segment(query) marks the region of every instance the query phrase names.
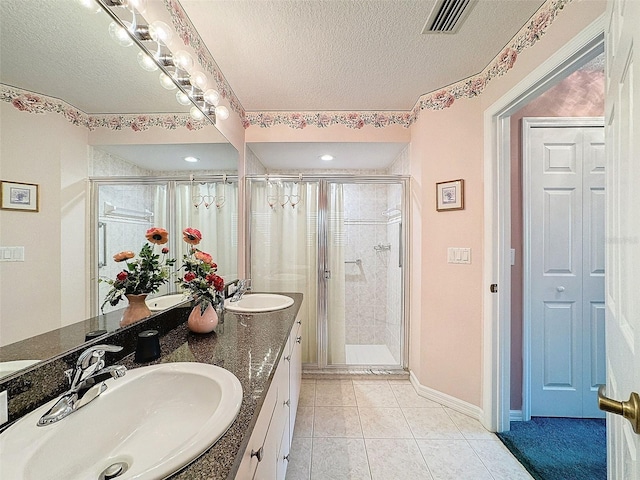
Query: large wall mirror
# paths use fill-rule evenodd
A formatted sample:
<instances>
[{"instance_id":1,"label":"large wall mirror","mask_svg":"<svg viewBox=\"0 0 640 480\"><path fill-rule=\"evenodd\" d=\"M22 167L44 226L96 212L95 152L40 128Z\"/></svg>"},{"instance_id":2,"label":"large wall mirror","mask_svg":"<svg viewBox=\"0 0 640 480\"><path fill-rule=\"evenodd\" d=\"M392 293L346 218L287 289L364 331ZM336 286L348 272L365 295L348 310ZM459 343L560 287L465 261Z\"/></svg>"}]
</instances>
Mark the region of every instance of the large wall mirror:
<instances>
[{"instance_id":1,"label":"large wall mirror","mask_svg":"<svg viewBox=\"0 0 640 480\"><path fill-rule=\"evenodd\" d=\"M237 175L237 152L212 123L194 123L188 118L189 107L176 102L176 90L166 90L159 82L159 72L145 71L138 65L138 46L122 47L109 36L110 17L104 12L90 13L75 0L1 0L0 5L0 180L37 185L37 211L0 210L0 247L11 247L11 261L0 261L0 353L18 342L40 341L44 332L61 331L59 351L49 345L47 356L61 353L77 340L63 338L66 328L83 321L96 313L93 282L100 273L95 270L99 217L95 212L98 202L91 193L93 184L122 181L137 194L148 195L147 182L170 181L174 197L167 208L178 208L178 198L193 199L191 189L220 188L220 177ZM227 255L236 255L237 231L228 232L228 246L225 239L217 239ZM237 208L236 189L227 190L226 208ZM145 239L143 235L127 248L138 252ZM197 164L185 164L184 156L201 157ZM185 217L183 226L173 222L180 228L195 220ZM0 357L0 362L17 359ZM172 232L180 242L179 232Z\"/></svg>"}]
</instances>

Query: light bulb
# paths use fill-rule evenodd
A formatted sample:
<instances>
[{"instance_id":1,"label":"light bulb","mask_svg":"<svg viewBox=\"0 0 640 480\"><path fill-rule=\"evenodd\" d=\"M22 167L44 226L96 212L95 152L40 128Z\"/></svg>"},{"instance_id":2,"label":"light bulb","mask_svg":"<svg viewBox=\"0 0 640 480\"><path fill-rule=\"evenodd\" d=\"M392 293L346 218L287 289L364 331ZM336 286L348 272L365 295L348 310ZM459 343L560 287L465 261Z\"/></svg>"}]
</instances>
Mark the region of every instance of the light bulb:
<instances>
[{"instance_id":1,"label":"light bulb","mask_svg":"<svg viewBox=\"0 0 640 480\"><path fill-rule=\"evenodd\" d=\"M101 11L102 10L99 4L94 0L76 0L78 4L92 13L97 13Z\"/></svg>"},{"instance_id":2,"label":"light bulb","mask_svg":"<svg viewBox=\"0 0 640 480\"><path fill-rule=\"evenodd\" d=\"M128 0L128 2L129 6L135 8L140 14L144 14L146 10L147 2L147 0Z\"/></svg>"},{"instance_id":3,"label":"light bulb","mask_svg":"<svg viewBox=\"0 0 640 480\"><path fill-rule=\"evenodd\" d=\"M187 51L183 50L178 50L173 56L173 61L175 66L187 72L191 72L194 65L194 61L191 55Z\"/></svg>"},{"instance_id":4,"label":"light bulb","mask_svg":"<svg viewBox=\"0 0 640 480\"><path fill-rule=\"evenodd\" d=\"M193 119L197 121L199 121L204 119L204 114L195 106L193 106L190 110L190 114Z\"/></svg>"},{"instance_id":5,"label":"light bulb","mask_svg":"<svg viewBox=\"0 0 640 480\"><path fill-rule=\"evenodd\" d=\"M208 78L203 72L199 71L193 71L190 76L191 84L204 91L206 88L208 82Z\"/></svg>"},{"instance_id":6,"label":"light bulb","mask_svg":"<svg viewBox=\"0 0 640 480\"><path fill-rule=\"evenodd\" d=\"M133 41L129 35L126 29L120 26L114 22L111 22L109 26L109 33L112 39L117 43L122 46L127 47L133 45ZM127 27L131 26L126 22L124 22Z\"/></svg>"},{"instance_id":7,"label":"light bulb","mask_svg":"<svg viewBox=\"0 0 640 480\"><path fill-rule=\"evenodd\" d=\"M228 108L225 106L219 106L215 108L216 119L217 117L221 120L225 120L229 118L229 113L230 115Z\"/></svg>"},{"instance_id":8,"label":"light bulb","mask_svg":"<svg viewBox=\"0 0 640 480\"><path fill-rule=\"evenodd\" d=\"M170 42L173 36L173 32L169 26L165 23L161 21L154 21L149 25L150 29L150 34L151 38L155 41L160 42L166 45Z\"/></svg>"},{"instance_id":9,"label":"light bulb","mask_svg":"<svg viewBox=\"0 0 640 480\"><path fill-rule=\"evenodd\" d=\"M191 104L191 101L189 97L183 92L179 90L176 93L176 100L177 100L179 104L186 106Z\"/></svg>"},{"instance_id":10,"label":"light bulb","mask_svg":"<svg viewBox=\"0 0 640 480\"><path fill-rule=\"evenodd\" d=\"M153 59L142 51L137 53L137 59L138 63L142 69L152 72L158 70L158 66Z\"/></svg>"},{"instance_id":11,"label":"light bulb","mask_svg":"<svg viewBox=\"0 0 640 480\"><path fill-rule=\"evenodd\" d=\"M176 88L177 88L175 84L172 79L163 72L161 72L159 77L161 86L166 89L168 90L172 90Z\"/></svg>"},{"instance_id":12,"label":"light bulb","mask_svg":"<svg viewBox=\"0 0 640 480\"><path fill-rule=\"evenodd\" d=\"M204 92L204 100L208 103L212 105L217 106L219 102L220 98L219 92L214 89L209 89Z\"/></svg>"}]
</instances>

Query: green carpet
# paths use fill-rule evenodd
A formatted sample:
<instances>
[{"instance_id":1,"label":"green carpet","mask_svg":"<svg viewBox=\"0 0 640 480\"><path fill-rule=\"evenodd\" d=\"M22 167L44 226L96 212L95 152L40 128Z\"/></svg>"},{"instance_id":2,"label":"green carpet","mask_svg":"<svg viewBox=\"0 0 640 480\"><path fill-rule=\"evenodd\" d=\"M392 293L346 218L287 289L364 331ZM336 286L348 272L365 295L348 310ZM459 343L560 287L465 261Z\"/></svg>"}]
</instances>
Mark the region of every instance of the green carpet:
<instances>
[{"instance_id":1,"label":"green carpet","mask_svg":"<svg viewBox=\"0 0 640 480\"><path fill-rule=\"evenodd\" d=\"M529 422L511 422L511 431L496 434L500 439L536 480L606 480L606 428L604 419L583 419L561 418L534 417Z\"/></svg>"}]
</instances>

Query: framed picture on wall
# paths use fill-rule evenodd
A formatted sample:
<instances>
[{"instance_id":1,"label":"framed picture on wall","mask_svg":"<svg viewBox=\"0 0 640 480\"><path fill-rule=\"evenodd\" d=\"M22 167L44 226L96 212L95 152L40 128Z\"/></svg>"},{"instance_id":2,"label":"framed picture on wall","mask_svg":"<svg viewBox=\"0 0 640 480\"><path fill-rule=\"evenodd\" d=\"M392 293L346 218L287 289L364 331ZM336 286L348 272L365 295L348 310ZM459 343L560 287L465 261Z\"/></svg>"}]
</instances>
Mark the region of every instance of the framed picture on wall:
<instances>
[{"instance_id":1,"label":"framed picture on wall","mask_svg":"<svg viewBox=\"0 0 640 480\"><path fill-rule=\"evenodd\" d=\"M436 210L440 211L459 210L464 209L464 180L461 179L436 183Z\"/></svg>"},{"instance_id":2,"label":"framed picture on wall","mask_svg":"<svg viewBox=\"0 0 640 480\"><path fill-rule=\"evenodd\" d=\"M0 181L0 208L7 210L15 210L37 212L39 211L39 190L38 185L18 182Z\"/></svg>"}]
</instances>

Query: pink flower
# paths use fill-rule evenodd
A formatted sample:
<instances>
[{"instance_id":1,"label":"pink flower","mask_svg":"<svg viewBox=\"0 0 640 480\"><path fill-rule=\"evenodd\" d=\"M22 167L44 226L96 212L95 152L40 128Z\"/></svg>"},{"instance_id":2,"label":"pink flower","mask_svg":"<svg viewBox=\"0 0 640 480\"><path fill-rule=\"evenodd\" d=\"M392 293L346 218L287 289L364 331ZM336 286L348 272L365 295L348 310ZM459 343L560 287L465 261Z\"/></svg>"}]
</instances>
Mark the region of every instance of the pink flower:
<instances>
[{"instance_id":1,"label":"pink flower","mask_svg":"<svg viewBox=\"0 0 640 480\"><path fill-rule=\"evenodd\" d=\"M196 278L196 275L192 272L187 272L184 276L185 283L186 282L190 282Z\"/></svg>"},{"instance_id":2,"label":"pink flower","mask_svg":"<svg viewBox=\"0 0 640 480\"><path fill-rule=\"evenodd\" d=\"M512 68L516 61L517 57L517 53L514 49L510 48L506 48L500 55L499 59L499 63L504 65L508 69Z\"/></svg>"},{"instance_id":3,"label":"pink flower","mask_svg":"<svg viewBox=\"0 0 640 480\"><path fill-rule=\"evenodd\" d=\"M128 278L128 274L126 271L122 271L118 273L116 277L118 281L124 281Z\"/></svg>"},{"instance_id":4,"label":"pink flower","mask_svg":"<svg viewBox=\"0 0 640 480\"><path fill-rule=\"evenodd\" d=\"M197 250L195 253L195 258L207 264L212 265L213 265L213 260L210 254Z\"/></svg>"},{"instance_id":5,"label":"pink flower","mask_svg":"<svg viewBox=\"0 0 640 480\"><path fill-rule=\"evenodd\" d=\"M169 253L169 249L167 247L163 247L165 248L162 248L161 252L164 254L165 254Z\"/></svg>"},{"instance_id":6,"label":"pink flower","mask_svg":"<svg viewBox=\"0 0 640 480\"><path fill-rule=\"evenodd\" d=\"M183 231L183 240L187 243L191 245L198 245L202 239L202 235L200 231L196 229L190 228L185 228Z\"/></svg>"},{"instance_id":7,"label":"pink flower","mask_svg":"<svg viewBox=\"0 0 640 480\"><path fill-rule=\"evenodd\" d=\"M113 256L114 261L119 262L125 261L129 259L134 258L135 254L131 251L124 251L118 253Z\"/></svg>"},{"instance_id":8,"label":"pink flower","mask_svg":"<svg viewBox=\"0 0 640 480\"><path fill-rule=\"evenodd\" d=\"M454 102L455 98L446 90L442 90L442 91L435 93L432 98L433 103L436 107L441 109L450 107Z\"/></svg>"}]
</instances>

